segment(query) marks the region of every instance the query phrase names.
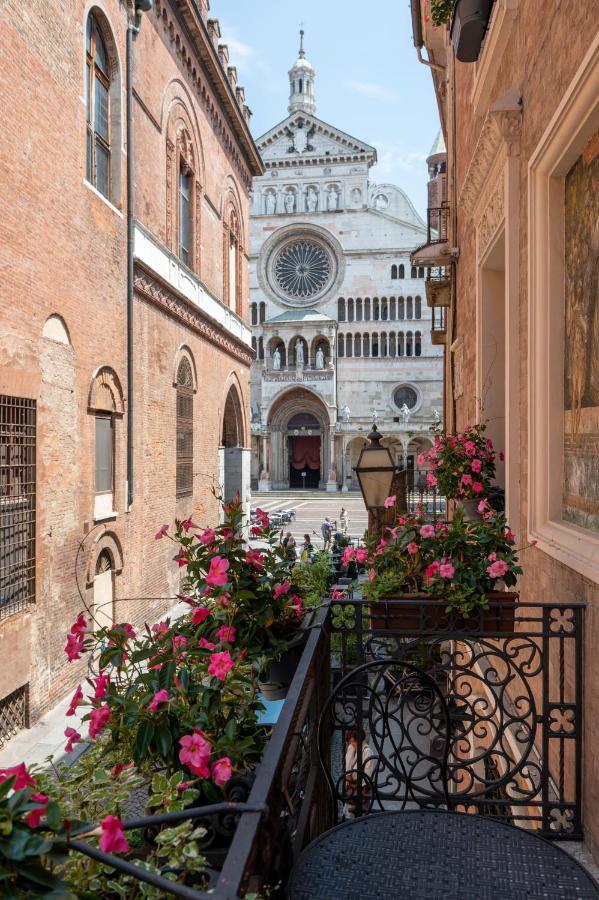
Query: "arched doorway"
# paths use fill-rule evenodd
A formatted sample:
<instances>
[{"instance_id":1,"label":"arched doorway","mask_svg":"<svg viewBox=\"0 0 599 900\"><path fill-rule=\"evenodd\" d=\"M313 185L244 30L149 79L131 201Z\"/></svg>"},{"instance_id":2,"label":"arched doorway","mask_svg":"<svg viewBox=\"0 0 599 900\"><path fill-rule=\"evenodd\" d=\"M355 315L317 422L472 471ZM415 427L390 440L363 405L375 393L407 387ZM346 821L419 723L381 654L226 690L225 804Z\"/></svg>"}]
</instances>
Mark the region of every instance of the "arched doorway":
<instances>
[{"instance_id":1,"label":"arched doorway","mask_svg":"<svg viewBox=\"0 0 599 900\"><path fill-rule=\"evenodd\" d=\"M245 497L245 488L249 482L249 453L243 450L243 420L240 399L236 388L232 385L228 392L226 400L222 423L221 440L221 480L224 501L229 503L238 493L243 501ZM248 471L246 473L246 456L247 460Z\"/></svg>"},{"instance_id":2,"label":"arched doorway","mask_svg":"<svg viewBox=\"0 0 599 900\"><path fill-rule=\"evenodd\" d=\"M300 413L293 416L289 421L287 426L288 434L289 482L290 488L317 488L321 479L320 463L321 459L321 444L320 425L315 416L309 413Z\"/></svg>"},{"instance_id":3,"label":"arched doorway","mask_svg":"<svg viewBox=\"0 0 599 900\"><path fill-rule=\"evenodd\" d=\"M114 565L111 553L106 548L100 552L96 562L93 583L93 611L96 628L103 627L110 628L114 622Z\"/></svg>"},{"instance_id":4,"label":"arched doorway","mask_svg":"<svg viewBox=\"0 0 599 900\"><path fill-rule=\"evenodd\" d=\"M329 413L323 401L312 390L297 387L280 394L273 402L268 415L271 446L271 478L273 490L292 487L325 489L331 462L331 426Z\"/></svg>"}]
</instances>

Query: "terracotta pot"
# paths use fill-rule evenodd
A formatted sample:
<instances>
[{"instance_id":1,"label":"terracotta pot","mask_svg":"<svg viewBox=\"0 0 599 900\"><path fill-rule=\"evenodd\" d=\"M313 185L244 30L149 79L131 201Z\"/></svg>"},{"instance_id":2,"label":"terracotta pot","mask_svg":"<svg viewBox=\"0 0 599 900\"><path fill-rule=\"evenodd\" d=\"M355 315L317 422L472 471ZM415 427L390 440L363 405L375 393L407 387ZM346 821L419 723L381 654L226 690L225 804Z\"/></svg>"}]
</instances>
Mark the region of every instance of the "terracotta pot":
<instances>
[{"instance_id":1,"label":"terracotta pot","mask_svg":"<svg viewBox=\"0 0 599 900\"><path fill-rule=\"evenodd\" d=\"M270 666L267 681L259 681L260 690L267 700L276 700L285 698L301 657L309 633L304 630L300 630L291 638L287 642L287 647L280 659L272 662Z\"/></svg>"},{"instance_id":2,"label":"terracotta pot","mask_svg":"<svg viewBox=\"0 0 599 900\"><path fill-rule=\"evenodd\" d=\"M370 604L370 625L373 630L400 632L414 635L428 632L453 631L467 631L483 633L509 633L515 630L515 611L519 596L517 592L488 592L489 609L478 608L465 618L456 612L445 613L446 599L441 597L433 597L423 594L408 594L391 597ZM425 602L415 604L416 600Z\"/></svg>"}]
</instances>

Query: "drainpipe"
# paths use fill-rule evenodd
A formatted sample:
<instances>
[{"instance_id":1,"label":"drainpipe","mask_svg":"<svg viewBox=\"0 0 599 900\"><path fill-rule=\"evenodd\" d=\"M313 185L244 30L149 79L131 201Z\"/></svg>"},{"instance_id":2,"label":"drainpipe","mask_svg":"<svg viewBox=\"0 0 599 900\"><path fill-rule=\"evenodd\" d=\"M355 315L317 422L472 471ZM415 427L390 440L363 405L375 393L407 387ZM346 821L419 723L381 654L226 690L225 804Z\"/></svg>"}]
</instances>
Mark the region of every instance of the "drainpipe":
<instances>
[{"instance_id":1,"label":"drainpipe","mask_svg":"<svg viewBox=\"0 0 599 900\"><path fill-rule=\"evenodd\" d=\"M127 201L127 480L126 501L127 511L131 509L134 493L134 402L133 313L134 255L134 134L133 111L133 38L139 33L141 25L141 13L151 11L154 0L136 0L133 21L128 24L126 39L126 135L127 157L126 179Z\"/></svg>"},{"instance_id":2,"label":"drainpipe","mask_svg":"<svg viewBox=\"0 0 599 900\"><path fill-rule=\"evenodd\" d=\"M435 70L444 71L446 67L426 59L422 55L422 48L424 45L421 22L421 17L420 0L411 0L411 12L412 22L413 42L416 49L419 62L428 67Z\"/></svg>"}]
</instances>

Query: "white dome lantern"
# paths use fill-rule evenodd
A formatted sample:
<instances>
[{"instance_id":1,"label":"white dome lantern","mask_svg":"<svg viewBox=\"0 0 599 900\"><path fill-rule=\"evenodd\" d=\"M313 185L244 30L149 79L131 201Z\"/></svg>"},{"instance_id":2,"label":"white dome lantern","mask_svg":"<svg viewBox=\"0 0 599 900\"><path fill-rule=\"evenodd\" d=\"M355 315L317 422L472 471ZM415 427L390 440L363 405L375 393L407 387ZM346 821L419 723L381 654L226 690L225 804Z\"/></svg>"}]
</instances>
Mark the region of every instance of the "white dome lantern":
<instances>
[{"instance_id":1,"label":"white dome lantern","mask_svg":"<svg viewBox=\"0 0 599 900\"><path fill-rule=\"evenodd\" d=\"M300 32L300 46L298 59L289 71L290 87L290 96L288 109L289 113L300 111L314 114L316 109L314 91L315 71L305 56L303 44L304 33L303 28Z\"/></svg>"}]
</instances>

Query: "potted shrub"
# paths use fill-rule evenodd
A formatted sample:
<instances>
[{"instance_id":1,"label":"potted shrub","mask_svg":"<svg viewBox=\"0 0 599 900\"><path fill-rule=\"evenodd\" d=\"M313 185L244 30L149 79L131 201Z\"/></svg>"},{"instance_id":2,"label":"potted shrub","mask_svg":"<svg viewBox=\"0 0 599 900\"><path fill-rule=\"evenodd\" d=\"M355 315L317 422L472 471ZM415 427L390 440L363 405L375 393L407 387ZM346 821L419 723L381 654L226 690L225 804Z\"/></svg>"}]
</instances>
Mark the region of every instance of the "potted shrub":
<instances>
[{"instance_id":1,"label":"potted shrub","mask_svg":"<svg viewBox=\"0 0 599 900\"><path fill-rule=\"evenodd\" d=\"M461 434L451 434L439 433L435 435L433 447L425 453L420 454L417 459L418 466L430 466L425 479L427 486L435 488L447 498L455 500L457 507L461 507L465 519L476 519L481 517L478 509L481 499L488 497L497 490L492 484L495 474L495 453L491 439L485 436L485 423L479 423L468 427Z\"/></svg>"},{"instance_id":2,"label":"potted shrub","mask_svg":"<svg viewBox=\"0 0 599 900\"><path fill-rule=\"evenodd\" d=\"M482 518L476 522L466 521L460 509L452 521L430 524L422 511L400 515L396 526L389 528L382 539L370 543L368 560L369 570L368 580L362 587L363 596L371 602L371 622L375 629L407 629L418 632L420 625L420 605L413 603L415 599L428 601L424 608L425 624L433 630L451 627L499 631L513 631L517 593L503 590L504 586L513 587L521 572L514 543L514 536L507 526L504 515L493 510L485 499L480 502ZM385 603L389 600L403 600L402 605Z\"/></svg>"},{"instance_id":3,"label":"potted shrub","mask_svg":"<svg viewBox=\"0 0 599 900\"><path fill-rule=\"evenodd\" d=\"M492 10L493 0L431 0L431 18L436 27L451 23L450 33L457 59L462 62L474 62L478 59Z\"/></svg>"}]
</instances>

